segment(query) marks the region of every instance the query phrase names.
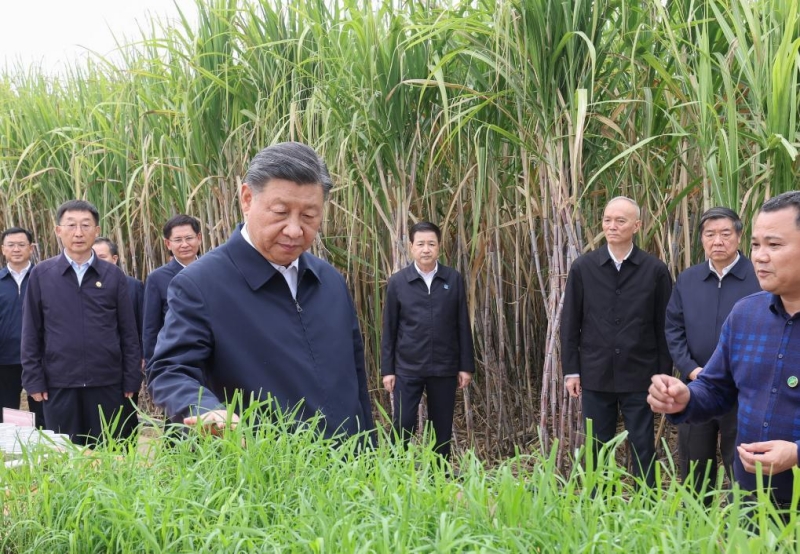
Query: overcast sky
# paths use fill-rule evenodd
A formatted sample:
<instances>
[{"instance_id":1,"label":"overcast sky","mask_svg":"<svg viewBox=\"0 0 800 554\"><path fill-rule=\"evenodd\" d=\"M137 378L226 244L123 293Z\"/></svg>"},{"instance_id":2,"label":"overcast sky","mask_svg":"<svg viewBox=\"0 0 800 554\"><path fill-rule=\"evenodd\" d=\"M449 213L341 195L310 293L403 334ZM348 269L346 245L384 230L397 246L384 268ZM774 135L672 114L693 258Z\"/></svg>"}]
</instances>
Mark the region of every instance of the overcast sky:
<instances>
[{"instance_id":1,"label":"overcast sky","mask_svg":"<svg viewBox=\"0 0 800 554\"><path fill-rule=\"evenodd\" d=\"M138 23L145 24L148 12L158 14L163 18L175 19L179 16L176 4L194 21L196 12L195 0L0 0L0 68L19 62L26 64L40 64L49 71L57 71L65 60L74 60L86 55L87 49L108 55L115 47L114 35L139 38Z\"/></svg>"}]
</instances>

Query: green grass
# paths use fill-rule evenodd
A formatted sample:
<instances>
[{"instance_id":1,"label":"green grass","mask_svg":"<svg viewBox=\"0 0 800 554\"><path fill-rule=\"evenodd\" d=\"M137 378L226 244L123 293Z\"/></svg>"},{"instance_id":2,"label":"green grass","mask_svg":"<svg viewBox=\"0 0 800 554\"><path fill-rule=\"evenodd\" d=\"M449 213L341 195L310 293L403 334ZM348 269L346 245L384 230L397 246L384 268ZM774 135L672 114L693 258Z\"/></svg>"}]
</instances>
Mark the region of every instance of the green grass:
<instances>
[{"instance_id":1,"label":"green grass","mask_svg":"<svg viewBox=\"0 0 800 554\"><path fill-rule=\"evenodd\" d=\"M672 477L669 467L661 466L662 491L641 491L615 462L611 450L621 443L621 437L600 454L600 471L586 473L578 463L569 475L561 476L555 466L555 454L519 453L491 470L470 453L459 459L456 477L442 468L428 447L413 445L406 451L397 451L383 434L376 448L364 450L360 436L338 444L320 438L310 426L298 428L278 418L276 423L256 427L247 422L223 438L203 437L193 433L174 446L160 438L139 449L117 443L95 451L59 453L11 470L0 470L0 482L3 486L0 543L3 552L507 552L795 552L800 527L795 516L785 527L766 504L747 509L736 497L729 504L725 492L714 493L714 506L709 510ZM32 461L39 452L29 452Z\"/></svg>"}]
</instances>

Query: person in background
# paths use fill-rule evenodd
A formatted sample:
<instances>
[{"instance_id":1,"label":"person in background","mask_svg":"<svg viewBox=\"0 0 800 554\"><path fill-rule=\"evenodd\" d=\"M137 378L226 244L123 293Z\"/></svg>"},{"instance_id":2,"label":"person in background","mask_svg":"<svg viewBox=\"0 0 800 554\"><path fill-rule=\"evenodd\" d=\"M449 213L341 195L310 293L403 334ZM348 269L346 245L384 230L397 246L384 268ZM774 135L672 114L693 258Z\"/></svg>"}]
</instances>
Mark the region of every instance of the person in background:
<instances>
[{"instance_id":1,"label":"person in background","mask_svg":"<svg viewBox=\"0 0 800 554\"><path fill-rule=\"evenodd\" d=\"M19 409L22 390L22 366L20 360L20 349L22 322L22 307L32 263L31 259L34 246L32 232L19 227L12 227L2 232L2 252L7 265L0 270L0 422L3 421L2 407ZM35 414L36 425L43 429L45 425L42 404L28 396L28 409Z\"/></svg>"},{"instance_id":2,"label":"person in background","mask_svg":"<svg viewBox=\"0 0 800 554\"><path fill-rule=\"evenodd\" d=\"M322 221L325 199L332 186L326 165L313 149L301 143L279 143L263 149L252 160L238 194L246 223L237 227L228 241L179 272L170 283L168 296L169 308L153 354L147 363L148 385L154 401L172 419L211 433L239 421L239 407L246 409L251 403L271 401L273 407L292 411L300 422L319 414L321 429L327 437L347 436L374 429L365 368L363 343L356 311L344 277L331 265L307 251L315 241ZM241 405L234 405L232 419L228 420L227 406L233 402L235 393L241 393Z\"/></svg>"},{"instance_id":3,"label":"person in background","mask_svg":"<svg viewBox=\"0 0 800 554\"><path fill-rule=\"evenodd\" d=\"M418 408L424 391L427 398L428 415L435 434L434 450L446 459L450 458L454 407L457 389L464 389L470 384L475 369L473 343L463 278L457 271L438 262L441 234L440 228L431 222L423 221L412 226L409 231L409 248L414 262L391 277L388 282L383 314L382 355L381 371L384 388L393 395L393 427L405 443L413 436L416 427Z\"/></svg>"},{"instance_id":4,"label":"person in background","mask_svg":"<svg viewBox=\"0 0 800 554\"><path fill-rule=\"evenodd\" d=\"M706 260L682 272L678 277L667 308L666 334L671 356L684 382L690 382L698 378L717 345L723 323L738 300L761 290L751 262L739 250L744 223L733 210L723 207L714 207L701 214L699 226L700 238ZM678 426L679 467L684 483L694 466L694 488L699 493L708 489L717 474L717 445L719 444L722 462L731 479L737 426L735 405L729 412L706 422L695 424L682 424ZM705 502L710 505L712 497L707 495Z\"/></svg>"},{"instance_id":5,"label":"person in background","mask_svg":"<svg viewBox=\"0 0 800 554\"><path fill-rule=\"evenodd\" d=\"M607 245L577 258L572 265L567 278L560 332L562 355L562 367L567 391L573 397L581 397L587 431L592 420L593 439L591 443L596 459L599 445L608 442L615 435L619 411L622 415L634 455L634 471L650 487L655 485L655 454L654 417L647 403L647 391L652 374L672 372L672 364L665 337L665 316L673 281L664 263L636 247L632 241L641 226L639 206L629 197L615 197L609 201L604 211L602 225Z\"/></svg>"},{"instance_id":6,"label":"person in background","mask_svg":"<svg viewBox=\"0 0 800 554\"><path fill-rule=\"evenodd\" d=\"M184 268L198 259L198 255L201 244L200 232L201 228L199 220L187 215L179 214L167 221L163 228L163 235L166 248L171 252L172 258L169 262L155 270L146 277L144 298L143 349L145 361L149 359L153 353L159 333L164 324L165 316L168 308L167 301L167 293L168 287L174 276Z\"/></svg>"},{"instance_id":7,"label":"person in background","mask_svg":"<svg viewBox=\"0 0 800 554\"><path fill-rule=\"evenodd\" d=\"M727 413L738 403L738 427L734 460L734 477L743 491L757 491L757 473L764 476L764 486L769 487L772 500L781 509L796 510L792 503L795 488L793 470L797 467L800 442L800 373L797 362L800 357L800 191L790 191L765 201L754 222L751 240L751 259L762 291L743 298L736 303L722 327L718 345L697 378L689 383L668 375L654 375L649 391L648 401L654 412L669 414L673 423L700 423Z\"/></svg>"},{"instance_id":8,"label":"person in background","mask_svg":"<svg viewBox=\"0 0 800 554\"><path fill-rule=\"evenodd\" d=\"M139 280L131 276L126 275L129 293L136 321L140 347L142 347L143 306L144 294L144 284ZM138 405L139 391L135 391L130 403L125 403L122 415L123 428L122 437L130 438L135 435L138 424L138 418L136 409ZM108 238L98 236L95 240L92 248L98 258L109 263L119 266L119 250L117 244ZM144 363L142 359L142 372L144 369Z\"/></svg>"},{"instance_id":9,"label":"person in background","mask_svg":"<svg viewBox=\"0 0 800 554\"><path fill-rule=\"evenodd\" d=\"M120 409L139 389L142 380L141 359L137 330L125 276L119 268L96 257L91 247L99 231L99 214L91 203L81 200L71 200L59 206L56 216L56 234L64 250L60 255L41 262L31 269L24 301L21 345L22 383L34 400L43 401L47 427L57 432L68 434L73 442L83 445L96 445L102 437L104 422L115 421ZM114 432L121 433L121 425Z\"/></svg>"}]
</instances>

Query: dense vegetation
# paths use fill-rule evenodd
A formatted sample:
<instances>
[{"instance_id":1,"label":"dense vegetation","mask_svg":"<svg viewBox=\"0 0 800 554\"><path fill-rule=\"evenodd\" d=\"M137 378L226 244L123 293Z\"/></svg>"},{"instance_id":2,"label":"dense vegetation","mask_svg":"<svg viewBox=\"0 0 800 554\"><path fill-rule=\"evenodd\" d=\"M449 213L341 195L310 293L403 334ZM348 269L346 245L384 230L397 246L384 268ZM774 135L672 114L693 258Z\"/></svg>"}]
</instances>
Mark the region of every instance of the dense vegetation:
<instances>
[{"instance_id":1,"label":"dense vegetation","mask_svg":"<svg viewBox=\"0 0 800 554\"><path fill-rule=\"evenodd\" d=\"M223 438L193 434L177 443L156 439L137 451L118 444L91 452L73 451L41 457L42 451L28 452L21 466L0 470L5 492L0 497L0 551L17 553L64 552L193 552L384 552L660 552L664 553L769 552L796 552L800 531L796 514L786 526L766 501L750 507L735 496L730 502L724 493L714 493L711 509L671 477L672 469L665 465L658 474L664 490L637 491L624 471L603 451L600 471L585 471L577 467L562 478L556 468L556 448L549 454L517 454L490 470L471 453L460 460L461 473L455 477L442 470L428 446L397 453L383 435L376 450L363 450L358 438L336 446L283 420L256 428L246 415L247 423Z\"/></svg>"},{"instance_id":2,"label":"dense vegetation","mask_svg":"<svg viewBox=\"0 0 800 554\"><path fill-rule=\"evenodd\" d=\"M717 203L731 206L749 217L764 198L797 185L800 19L796 0L594 0L357 1L353 0L216 0L201 4L199 24L162 25L154 21L135 44L121 45L122 63L95 58L54 78L35 68L10 67L0 74L0 226L19 224L34 229L42 258L56 253L52 211L65 198L86 197L101 208L103 232L124 245L124 268L141 278L166 260L158 229L173 212L187 212L202 219L205 251L224 241L240 217L235 193L249 158L264 145L289 139L307 142L323 153L337 181L317 250L346 274L361 316L375 400L387 405L378 385L380 311L386 278L408 261L404 246L408 225L421 218L436 220L445 228L444 258L466 275L480 367L475 384L464 397L457 449L473 445L483 459L500 459L518 448L548 452L557 444L556 465L563 468L578 428L577 405L567 399L559 378L558 323L564 282L571 259L600 242L600 210L611 195L627 194L644 205L644 227L639 244L661 256L675 273L699 257L692 229L699 211Z\"/></svg>"}]
</instances>

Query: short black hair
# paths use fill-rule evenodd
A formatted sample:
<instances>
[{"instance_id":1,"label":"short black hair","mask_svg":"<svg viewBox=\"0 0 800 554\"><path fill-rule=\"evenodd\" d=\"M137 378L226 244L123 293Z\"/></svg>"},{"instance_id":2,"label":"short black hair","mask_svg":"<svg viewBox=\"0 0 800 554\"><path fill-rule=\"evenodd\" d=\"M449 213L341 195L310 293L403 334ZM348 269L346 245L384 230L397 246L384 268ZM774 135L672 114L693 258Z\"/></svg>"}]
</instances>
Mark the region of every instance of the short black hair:
<instances>
[{"instance_id":1,"label":"short black hair","mask_svg":"<svg viewBox=\"0 0 800 554\"><path fill-rule=\"evenodd\" d=\"M33 243L33 237L32 233L28 230L20 227L12 227L2 232L2 236L0 237L0 241L4 241L6 237L10 235L24 233L27 239L31 243Z\"/></svg>"},{"instance_id":2,"label":"short black hair","mask_svg":"<svg viewBox=\"0 0 800 554\"><path fill-rule=\"evenodd\" d=\"M189 225L196 234L200 234L201 228L200 221L197 219L191 216L183 214L179 214L174 216L166 222L163 228L163 237L166 239L170 239L173 228L180 226Z\"/></svg>"},{"instance_id":3,"label":"short black hair","mask_svg":"<svg viewBox=\"0 0 800 554\"><path fill-rule=\"evenodd\" d=\"M293 182L299 185L322 185L324 199L327 198L332 186L332 181L325 163L315 150L304 144L296 142L283 142L265 148L253 157L249 165L244 182L253 190L254 194L260 193L271 179L281 179Z\"/></svg>"},{"instance_id":4,"label":"short black hair","mask_svg":"<svg viewBox=\"0 0 800 554\"><path fill-rule=\"evenodd\" d=\"M701 215L698 228L700 233L702 234L706 221L721 219L730 219L733 223L735 232L739 235L741 235L744 227L743 223L737 213L731 209L726 207L712 207Z\"/></svg>"},{"instance_id":5,"label":"short black hair","mask_svg":"<svg viewBox=\"0 0 800 554\"><path fill-rule=\"evenodd\" d=\"M106 237L99 237L95 239L94 244L98 244L103 243L107 245L109 249L109 253L113 256L119 256L118 246L115 242L110 239Z\"/></svg>"},{"instance_id":6,"label":"short black hair","mask_svg":"<svg viewBox=\"0 0 800 554\"><path fill-rule=\"evenodd\" d=\"M60 226L60 222L64 214L68 211L81 211L90 212L93 217L95 225L99 225L99 213L96 207L91 203L87 201L74 199L63 203L58 207L56 215L56 221Z\"/></svg>"},{"instance_id":7,"label":"short black hair","mask_svg":"<svg viewBox=\"0 0 800 554\"><path fill-rule=\"evenodd\" d=\"M788 191L765 201L761 207L760 212L773 212L782 210L790 207L794 207L797 213L796 222L796 226L800 229L800 191Z\"/></svg>"},{"instance_id":8,"label":"short black hair","mask_svg":"<svg viewBox=\"0 0 800 554\"><path fill-rule=\"evenodd\" d=\"M409 242L413 243L415 234L419 232L434 232L437 238L437 242L441 243L441 231L439 227L435 224L431 222L427 221L421 221L411 226L409 230Z\"/></svg>"}]
</instances>

